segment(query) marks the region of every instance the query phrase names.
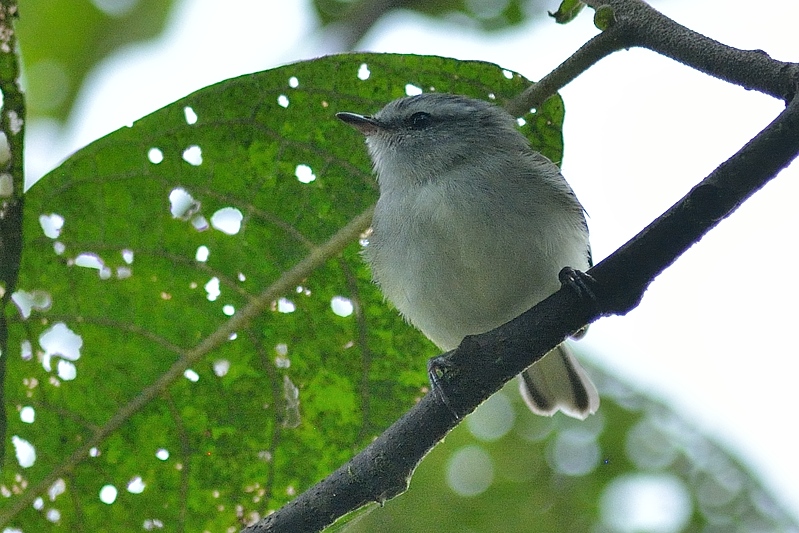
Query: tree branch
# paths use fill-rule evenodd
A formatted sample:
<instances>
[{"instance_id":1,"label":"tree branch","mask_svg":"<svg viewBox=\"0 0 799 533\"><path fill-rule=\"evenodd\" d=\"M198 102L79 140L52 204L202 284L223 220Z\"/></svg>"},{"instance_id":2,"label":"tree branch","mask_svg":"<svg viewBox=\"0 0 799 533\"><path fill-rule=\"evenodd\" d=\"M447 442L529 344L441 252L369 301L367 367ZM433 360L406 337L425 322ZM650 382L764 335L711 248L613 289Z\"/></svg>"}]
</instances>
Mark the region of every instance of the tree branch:
<instances>
[{"instance_id":1,"label":"tree branch","mask_svg":"<svg viewBox=\"0 0 799 533\"><path fill-rule=\"evenodd\" d=\"M490 332L466 338L457 349L444 355L438 392L448 399L445 406L436 391L432 391L361 453L325 479L261 522L244 530L249 533L319 531L348 512L373 501L382 502L404 491L414 470L425 454L463 418L503 385L577 330L603 316L625 314L637 306L653 279L799 155L799 109L797 65L774 61L762 52L740 52L681 27L637 0L611 0L602 2L616 9L617 24L587 45L526 94L521 110L543 100L543 94L564 84L624 42L644 46L714 76L788 100L788 107L768 126L644 230L588 272L595 282L590 285L595 298L586 298L568 285L514 320ZM591 0L586 3L595 7L601 2Z\"/></svg>"},{"instance_id":2,"label":"tree branch","mask_svg":"<svg viewBox=\"0 0 799 533\"><path fill-rule=\"evenodd\" d=\"M583 0L594 9L607 5L614 10L616 23L611 28L621 27L617 30L624 35L630 46L637 46L649 49L704 73L750 90L756 90L787 102L794 97L799 81L799 65L772 60L763 50L746 51L727 46L676 23L641 0Z\"/></svg>"},{"instance_id":3,"label":"tree branch","mask_svg":"<svg viewBox=\"0 0 799 533\"><path fill-rule=\"evenodd\" d=\"M505 106L512 115L518 116L539 105L597 62L616 51L633 47L642 47L656 52L709 75L750 90L755 90L787 102L794 97L799 81L799 65L774 60L761 50L747 51L730 47L687 28L670 19L641 0L585 0L587 4L595 9L601 6L608 6L614 10L615 21L609 28L586 43L564 62Z\"/></svg>"},{"instance_id":4,"label":"tree branch","mask_svg":"<svg viewBox=\"0 0 799 533\"><path fill-rule=\"evenodd\" d=\"M591 39L560 65L540 80L529 87L513 100L505 105L506 110L514 116L521 116L531 109L540 105L547 99L602 59L614 52L627 48L631 45L629 38L621 26L615 25Z\"/></svg>"}]
</instances>

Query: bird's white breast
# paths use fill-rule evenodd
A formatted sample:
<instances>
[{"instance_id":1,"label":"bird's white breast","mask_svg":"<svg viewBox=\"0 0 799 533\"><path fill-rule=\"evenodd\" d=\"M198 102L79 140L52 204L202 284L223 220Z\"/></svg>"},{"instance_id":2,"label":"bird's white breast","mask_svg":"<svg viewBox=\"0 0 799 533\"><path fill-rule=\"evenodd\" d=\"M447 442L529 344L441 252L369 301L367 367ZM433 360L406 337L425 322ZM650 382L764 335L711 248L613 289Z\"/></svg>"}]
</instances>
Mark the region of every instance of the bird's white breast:
<instances>
[{"instance_id":1,"label":"bird's white breast","mask_svg":"<svg viewBox=\"0 0 799 533\"><path fill-rule=\"evenodd\" d=\"M464 336L490 330L514 318L559 288L558 273L564 266L587 269L587 234L573 210L558 209L559 202L547 201L548 189L531 180L521 181L511 195L497 196L487 182L477 203L474 192L455 177L443 177L403 191L384 191L377 205L373 224L374 232L365 253L383 293L405 317L443 349L454 349Z\"/></svg>"}]
</instances>

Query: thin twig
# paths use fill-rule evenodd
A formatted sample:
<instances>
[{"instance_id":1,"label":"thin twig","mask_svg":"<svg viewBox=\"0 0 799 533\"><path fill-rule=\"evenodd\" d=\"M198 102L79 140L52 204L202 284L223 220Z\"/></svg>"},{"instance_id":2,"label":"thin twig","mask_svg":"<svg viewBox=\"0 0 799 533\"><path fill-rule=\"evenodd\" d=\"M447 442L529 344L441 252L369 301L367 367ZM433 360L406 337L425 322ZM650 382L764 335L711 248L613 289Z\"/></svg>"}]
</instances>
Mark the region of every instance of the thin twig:
<instances>
[{"instance_id":1,"label":"thin twig","mask_svg":"<svg viewBox=\"0 0 799 533\"><path fill-rule=\"evenodd\" d=\"M704 73L750 90L755 90L785 101L792 99L799 84L799 65L774 60L761 50L739 50L702 35L673 21L641 0L587 0L586 4L594 8L609 7L614 10L615 21L608 29L591 39L564 62L505 106L508 111L515 116L519 116L538 106L589 68L613 52L634 47L642 47L663 55Z\"/></svg>"},{"instance_id":2,"label":"thin twig","mask_svg":"<svg viewBox=\"0 0 799 533\"><path fill-rule=\"evenodd\" d=\"M517 97L504 106L513 116L521 116L531 109L535 108L603 58L615 52L631 46L627 41L627 37L620 27L614 26L591 39L560 65L536 83L532 85Z\"/></svg>"},{"instance_id":3,"label":"thin twig","mask_svg":"<svg viewBox=\"0 0 799 533\"><path fill-rule=\"evenodd\" d=\"M594 8L606 6L614 10L616 22L611 28L624 34L624 39L631 46L643 47L670 58L706 74L750 90L756 90L787 102L794 97L799 79L799 65L777 61L771 58L763 50L740 50L726 45L685 27L667 17L641 0L585 0L586 4Z\"/></svg>"}]
</instances>

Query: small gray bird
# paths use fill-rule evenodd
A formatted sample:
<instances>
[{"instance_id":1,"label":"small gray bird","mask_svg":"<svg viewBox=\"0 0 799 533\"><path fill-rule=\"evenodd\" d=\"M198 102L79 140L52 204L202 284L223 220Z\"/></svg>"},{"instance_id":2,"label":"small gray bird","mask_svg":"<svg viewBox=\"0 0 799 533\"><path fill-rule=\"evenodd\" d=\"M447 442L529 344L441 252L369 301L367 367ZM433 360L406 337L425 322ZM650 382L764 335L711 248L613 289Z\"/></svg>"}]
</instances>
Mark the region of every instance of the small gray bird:
<instances>
[{"instance_id":1,"label":"small gray bird","mask_svg":"<svg viewBox=\"0 0 799 533\"><path fill-rule=\"evenodd\" d=\"M380 194L373 217L373 232L363 253L384 296L417 328L444 351L455 349L465 336L489 331L516 317L559 289L558 273L566 266L585 271L592 265L584 210L556 165L531 148L526 138L517 130L514 118L501 108L488 102L451 94L427 93L394 100L373 116L338 112L337 117L363 133L378 179ZM599 400L596 388L564 343L522 373L519 388L533 413L551 415L558 411L582 419L598 409Z\"/></svg>"}]
</instances>

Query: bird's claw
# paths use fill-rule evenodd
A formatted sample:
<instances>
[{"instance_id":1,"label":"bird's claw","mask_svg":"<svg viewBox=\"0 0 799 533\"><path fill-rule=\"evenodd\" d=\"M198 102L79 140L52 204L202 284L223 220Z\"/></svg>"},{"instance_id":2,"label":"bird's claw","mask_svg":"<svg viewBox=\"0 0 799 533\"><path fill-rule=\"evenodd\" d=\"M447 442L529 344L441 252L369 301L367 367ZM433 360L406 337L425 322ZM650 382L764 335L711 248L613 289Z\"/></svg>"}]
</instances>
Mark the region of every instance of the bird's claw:
<instances>
[{"instance_id":1,"label":"bird's claw","mask_svg":"<svg viewBox=\"0 0 799 533\"><path fill-rule=\"evenodd\" d=\"M447 407L456 419L460 418L456 410L454 409L445 392L442 380L445 374L453 369L456 365L444 354L429 359L427 365L428 376L432 389L433 394Z\"/></svg>"}]
</instances>

